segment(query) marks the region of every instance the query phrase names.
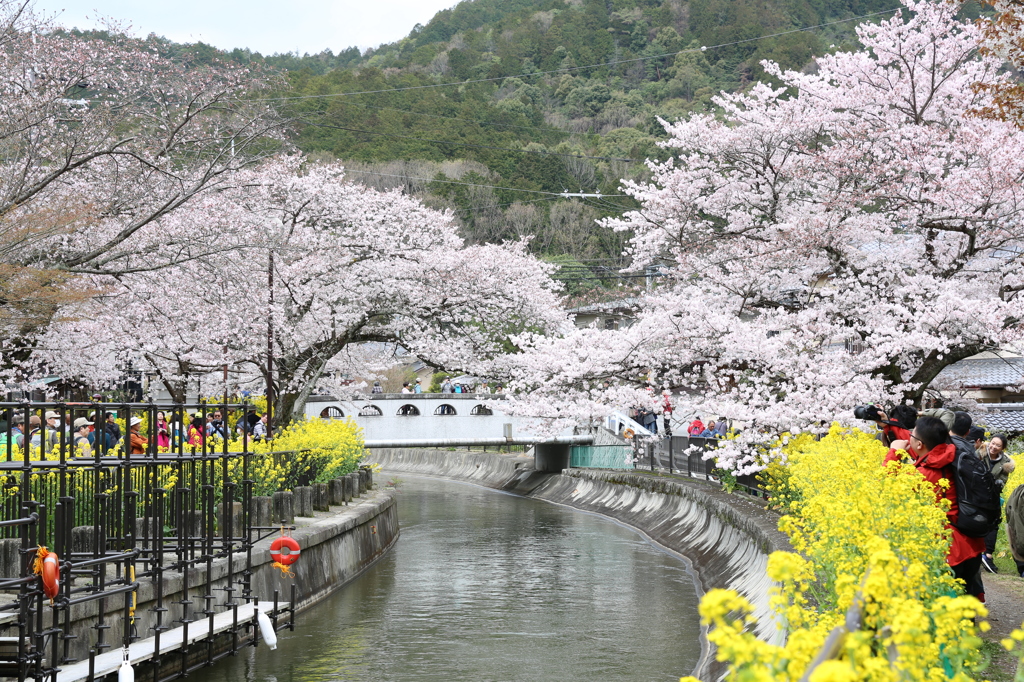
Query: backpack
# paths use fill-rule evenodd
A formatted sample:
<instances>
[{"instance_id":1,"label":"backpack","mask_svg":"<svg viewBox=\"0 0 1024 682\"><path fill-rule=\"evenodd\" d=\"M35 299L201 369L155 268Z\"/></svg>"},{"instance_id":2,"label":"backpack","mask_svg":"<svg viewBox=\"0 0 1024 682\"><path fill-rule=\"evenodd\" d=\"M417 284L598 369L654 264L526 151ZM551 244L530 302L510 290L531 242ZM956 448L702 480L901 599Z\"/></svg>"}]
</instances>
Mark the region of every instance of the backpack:
<instances>
[{"instance_id":1,"label":"backpack","mask_svg":"<svg viewBox=\"0 0 1024 682\"><path fill-rule=\"evenodd\" d=\"M1000 494L989 469L973 451L958 445L954 461L951 466L951 479L955 487L959 512L957 521L954 525L964 535L970 537L983 537L992 531L997 529L1001 520Z\"/></svg>"},{"instance_id":2,"label":"backpack","mask_svg":"<svg viewBox=\"0 0 1024 682\"><path fill-rule=\"evenodd\" d=\"M1024 562L1024 486L1018 486L1011 493L1006 503L1005 509L1008 543L1014 559L1019 562Z\"/></svg>"}]
</instances>

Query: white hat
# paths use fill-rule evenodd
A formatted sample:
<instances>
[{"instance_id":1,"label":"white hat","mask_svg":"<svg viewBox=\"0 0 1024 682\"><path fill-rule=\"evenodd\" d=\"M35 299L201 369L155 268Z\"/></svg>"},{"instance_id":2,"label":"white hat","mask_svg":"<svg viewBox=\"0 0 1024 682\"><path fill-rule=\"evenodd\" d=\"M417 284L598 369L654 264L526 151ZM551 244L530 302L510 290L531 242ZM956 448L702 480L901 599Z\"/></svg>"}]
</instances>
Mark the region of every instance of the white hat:
<instances>
[{"instance_id":1,"label":"white hat","mask_svg":"<svg viewBox=\"0 0 1024 682\"><path fill-rule=\"evenodd\" d=\"M56 412L52 411L47 411L45 414L45 419L59 419L60 415Z\"/></svg>"},{"instance_id":2,"label":"white hat","mask_svg":"<svg viewBox=\"0 0 1024 682\"><path fill-rule=\"evenodd\" d=\"M142 423L142 419L141 418L137 416L133 416L130 421L130 426L132 426L137 425Z\"/></svg>"},{"instance_id":3,"label":"white hat","mask_svg":"<svg viewBox=\"0 0 1024 682\"><path fill-rule=\"evenodd\" d=\"M83 417L79 417L74 422L74 429L78 430L86 426L92 425L94 423Z\"/></svg>"}]
</instances>

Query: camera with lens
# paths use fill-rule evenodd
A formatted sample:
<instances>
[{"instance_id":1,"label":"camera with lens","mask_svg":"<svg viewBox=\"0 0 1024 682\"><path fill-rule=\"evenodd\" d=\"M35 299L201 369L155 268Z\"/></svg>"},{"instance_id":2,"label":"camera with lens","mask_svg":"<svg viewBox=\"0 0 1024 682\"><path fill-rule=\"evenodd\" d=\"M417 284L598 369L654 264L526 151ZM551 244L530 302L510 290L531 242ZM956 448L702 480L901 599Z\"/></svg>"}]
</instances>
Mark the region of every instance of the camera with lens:
<instances>
[{"instance_id":1,"label":"camera with lens","mask_svg":"<svg viewBox=\"0 0 1024 682\"><path fill-rule=\"evenodd\" d=\"M879 406L872 404L862 405L854 407L854 416L858 419L872 421L881 421L883 417L884 411Z\"/></svg>"}]
</instances>

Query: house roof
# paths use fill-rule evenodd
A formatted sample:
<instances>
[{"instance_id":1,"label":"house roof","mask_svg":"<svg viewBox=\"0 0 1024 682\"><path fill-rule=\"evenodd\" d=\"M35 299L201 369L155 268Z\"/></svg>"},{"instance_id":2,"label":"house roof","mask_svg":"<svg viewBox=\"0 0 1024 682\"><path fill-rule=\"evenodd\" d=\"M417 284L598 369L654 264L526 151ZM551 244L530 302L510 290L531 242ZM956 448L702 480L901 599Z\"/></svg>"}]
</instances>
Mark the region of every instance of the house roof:
<instances>
[{"instance_id":1,"label":"house roof","mask_svg":"<svg viewBox=\"0 0 1024 682\"><path fill-rule=\"evenodd\" d=\"M977 415L977 421L988 427L990 431L1020 432L1024 430L1024 403L1008 403L1006 404L994 404L986 405L991 411Z\"/></svg>"},{"instance_id":2,"label":"house roof","mask_svg":"<svg viewBox=\"0 0 1024 682\"><path fill-rule=\"evenodd\" d=\"M1024 383L1024 357L998 357L996 358L973 358L962 360L946 368L938 375L937 380L945 384L950 384L968 387L1002 387L1013 386Z\"/></svg>"}]
</instances>

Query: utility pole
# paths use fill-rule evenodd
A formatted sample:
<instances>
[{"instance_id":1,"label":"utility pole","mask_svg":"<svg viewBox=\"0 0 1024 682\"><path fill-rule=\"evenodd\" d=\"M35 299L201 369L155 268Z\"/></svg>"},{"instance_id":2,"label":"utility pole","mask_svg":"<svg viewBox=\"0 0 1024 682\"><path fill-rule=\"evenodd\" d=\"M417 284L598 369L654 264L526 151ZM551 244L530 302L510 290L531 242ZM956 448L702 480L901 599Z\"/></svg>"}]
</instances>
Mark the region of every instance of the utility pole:
<instances>
[{"instance_id":1,"label":"utility pole","mask_svg":"<svg viewBox=\"0 0 1024 682\"><path fill-rule=\"evenodd\" d=\"M266 387L267 413L267 439L271 438L273 434L273 415L274 393L273 377L274 367L274 340L273 317L274 295L274 279L273 275L274 265L274 255L272 247L268 255L268 287L267 348Z\"/></svg>"}]
</instances>

